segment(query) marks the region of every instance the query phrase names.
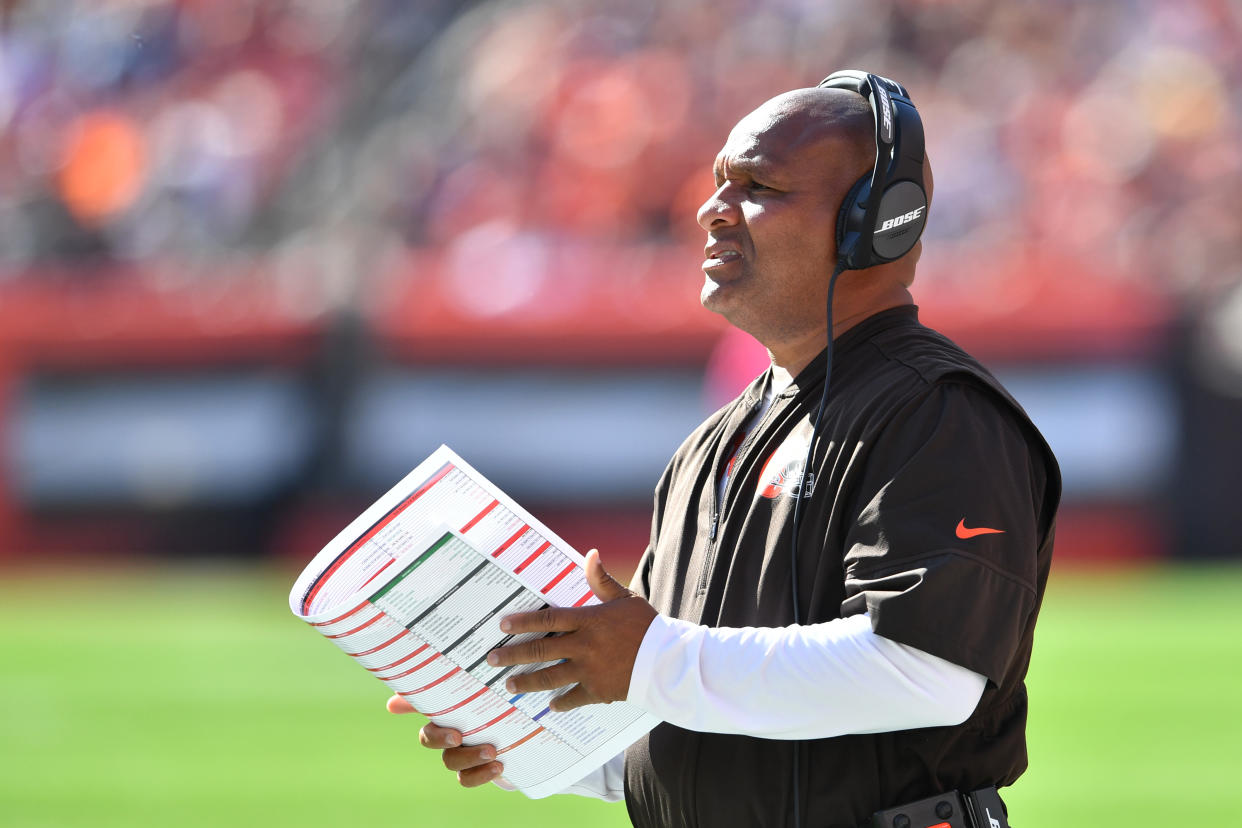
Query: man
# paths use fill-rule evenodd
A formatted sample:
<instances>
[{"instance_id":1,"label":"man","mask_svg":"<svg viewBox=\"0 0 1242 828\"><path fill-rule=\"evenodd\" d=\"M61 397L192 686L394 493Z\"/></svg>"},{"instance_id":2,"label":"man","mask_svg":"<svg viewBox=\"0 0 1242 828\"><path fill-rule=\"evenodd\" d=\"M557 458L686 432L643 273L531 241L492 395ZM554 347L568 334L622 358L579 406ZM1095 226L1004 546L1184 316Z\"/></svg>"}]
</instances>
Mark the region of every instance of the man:
<instances>
[{"instance_id":1,"label":"man","mask_svg":"<svg viewBox=\"0 0 1242 828\"><path fill-rule=\"evenodd\" d=\"M791 825L857 827L876 811L949 791L1011 784L1025 768L1025 676L1034 626L1048 571L1059 480L1055 460L1025 415L986 371L946 339L920 325L909 292L921 246L890 262L840 274L833 302L835 365L810 476L802 468L825 377L828 285L837 259L837 215L848 190L875 165L875 122L865 98L849 90L817 88L788 92L763 104L735 126L715 163L716 191L697 214L708 238L701 303L766 345L772 366L735 401L708 419L678 450L657 487L651 539L629 591L610 579L594 550L588 555L588 580L604 604L583 609L554 609L506 618L505 631L563 633L493 652L493 664L560 662L509 680L515 692L567 686L556 709L628 698L666 721L574 790L625 801L638 826ZM419 735L469 787L502 778L492 746L462 746L460 734L428 724ZM794 507L802 500L796 550L792 543ZM395 696L388 709L407 713L410 707Z\"/></svg>"}]
</instances>

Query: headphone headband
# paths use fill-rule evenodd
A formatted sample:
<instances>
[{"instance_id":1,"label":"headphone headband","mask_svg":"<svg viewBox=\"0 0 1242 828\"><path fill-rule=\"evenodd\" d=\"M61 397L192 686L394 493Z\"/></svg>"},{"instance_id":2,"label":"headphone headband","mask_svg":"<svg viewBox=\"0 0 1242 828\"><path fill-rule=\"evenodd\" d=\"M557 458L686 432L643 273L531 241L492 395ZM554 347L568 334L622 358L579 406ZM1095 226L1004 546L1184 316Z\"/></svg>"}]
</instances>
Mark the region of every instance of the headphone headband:
<instances>
[{"instance_id":1,"label":"headphone headband","mask_svg":"<svg viewBox=\"0 0 1242 828\"><path fill-rule=\"evenodd\" d=\"M912 248L921 235L925 223L928 204L923 180L924 136L920 117L905 87L893 80L858 70L844 70L833 73L817 85L822 88L840 88L856 92L869 100L875 123L876 161L872 171L857 182L843 200L838 220L837 239L839 261L845 269L863 269L900 258Z\"/></svg>"}]
</instances>

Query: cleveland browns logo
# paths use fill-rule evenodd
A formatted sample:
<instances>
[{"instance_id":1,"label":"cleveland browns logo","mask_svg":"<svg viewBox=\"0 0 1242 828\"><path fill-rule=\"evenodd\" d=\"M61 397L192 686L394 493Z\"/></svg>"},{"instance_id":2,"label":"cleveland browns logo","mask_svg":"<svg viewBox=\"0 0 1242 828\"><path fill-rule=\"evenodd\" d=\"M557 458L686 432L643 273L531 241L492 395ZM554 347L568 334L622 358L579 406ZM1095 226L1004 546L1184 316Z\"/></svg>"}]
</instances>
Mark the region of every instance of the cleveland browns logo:
<instances>
[{"instance_id":1,"label":"cleveland browns logo","mask_svg":"<svg viewBox=\"0 0 1242 828\"><path fill-rule=\"evenodd\" d=\"M783 495L810 497L814 488L814 473L809 475L804 487L804 464L807 447L805 441L788 439L770 455L763 467L758 486L759 494L768 499L775 499Z\"/></svg>"}]
</instances>

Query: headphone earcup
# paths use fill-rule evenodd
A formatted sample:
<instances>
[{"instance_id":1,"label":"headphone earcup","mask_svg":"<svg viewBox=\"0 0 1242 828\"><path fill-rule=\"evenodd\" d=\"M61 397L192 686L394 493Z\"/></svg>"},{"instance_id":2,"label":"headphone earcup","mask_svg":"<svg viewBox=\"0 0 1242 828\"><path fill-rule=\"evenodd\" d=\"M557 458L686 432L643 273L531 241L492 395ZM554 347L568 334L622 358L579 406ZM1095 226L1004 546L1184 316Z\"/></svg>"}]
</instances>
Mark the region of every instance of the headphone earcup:
<instances>
[{"instance_id":1,"label":"headphone earcup","mask_svg":"<svg viewBox=\"0 0 1242 828\"><path fill-rule=\"evenodd\" d=\"M842 255L842 248L845 242L846 236L849 231L861 232L861 228L851 226L851 216L856 214L860 216L864 215L864 210L859 206L859 202L865 199L869 190L869 185L872 173L868 172L861 177L850 189L842 201L838 216L836 231L836 242L839 260Z\"/></svg>"}]
</instances>

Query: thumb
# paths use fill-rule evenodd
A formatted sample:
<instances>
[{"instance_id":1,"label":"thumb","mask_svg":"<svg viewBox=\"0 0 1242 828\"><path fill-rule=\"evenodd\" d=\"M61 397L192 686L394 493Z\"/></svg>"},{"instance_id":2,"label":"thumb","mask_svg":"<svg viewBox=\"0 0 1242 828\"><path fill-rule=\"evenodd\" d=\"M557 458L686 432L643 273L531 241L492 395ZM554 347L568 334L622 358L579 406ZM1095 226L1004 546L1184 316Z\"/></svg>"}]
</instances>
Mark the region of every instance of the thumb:
<instances>
[{"instance_id":1,"label":"thumb","mask_svg":"<svg viewBox=\"0 0 1242 828\"><path fill-rule=\"evenodd\" d=\"M386 706L389 713L398 714L416 713L420 712L414 707L403 697L399 695L394 695L387 700Z\"/></svg>"},{"instance_id":2,"label":"thumb","mask_svg":"<svg viewBox=\"0 0 1242 828\"><path fill-rule=\"evenodd\" d=\"M601 601L606 602L625 597L631 594L628 589L613 578L605 569L601 561L598 550L592 549L586 555L586 575L588 584L594 593Z\"/></svg>"}]
</instances>

